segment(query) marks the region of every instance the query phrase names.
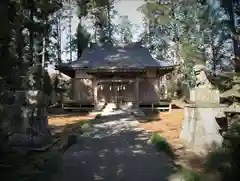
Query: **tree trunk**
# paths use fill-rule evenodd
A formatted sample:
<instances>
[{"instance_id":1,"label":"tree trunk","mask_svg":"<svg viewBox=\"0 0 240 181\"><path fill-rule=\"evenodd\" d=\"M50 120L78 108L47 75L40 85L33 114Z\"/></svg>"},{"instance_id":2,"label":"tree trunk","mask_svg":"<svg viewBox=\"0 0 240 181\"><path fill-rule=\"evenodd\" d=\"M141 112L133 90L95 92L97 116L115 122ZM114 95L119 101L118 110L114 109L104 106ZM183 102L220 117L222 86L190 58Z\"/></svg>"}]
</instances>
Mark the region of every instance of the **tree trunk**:
<instances>
[{"instance_id":1,"label":"tree trunk","mask_svg":"<svg viewBox=\"0 0 240 181\"><path fill-rule=\"evenodd\" d=\"M29 58L32 65L33 61L33 59L34 47L33 49L34 41L34 34L33 29L34 19L34 15L32 7L30 10L30 18L29 16L31 27L29 29Z\"/></svg>"},{"instance_id":2,"label":"tree trunk","mask_svg":"<svg viewBox=\"0 0 240 181\"><path fill-rule=\"evenodd\" d=\"M238 37L239 37L238 33L236 31L235 23L234 6L234 0L222 0L222 3L224 7L227 11L229 16L230 22L230 27L233 35L232 40L233 38L233 44L235 59L235 70L236 72L240 72L240 48L238 47L239 43Z\"/></svg>"},{"instance_id":3,"label":"tree trunk","mask_svg":"<svg viewBox=\"0 0 240 181\"><path fill-rule=\"evenodd\" d=\"M63 63L61 61L61 24L60 15L61 17L60 13L58 13L57 18L57 52L58 64L59 64Z\"/></svg>"},{"instance_id":4,"label":"tree trunk","mask_svg":"<svg viewBox=\"0 0 240 181\"><path fill-rule=\"evenodd\" d=\"M107 14L108 18L107 16L108 20L108 41L111 42L113 41L111 41L112 39L112 35L111 20L111 13L110 15L111 11L111 2L109 2L109 4L107 6Z\"/></svg>"},{"instance_id":5,"label":"tree trunk","mask_svg":"<svg viewBox=\"0 0 240 181\"><path fill-rule=\"evenodd\" d=\"M69 12L69 40L70 50L69 48L70 54L70 62L72 62L72 23L71 25L72 21L72 12L70 7Z\"/></svg>"},{"instance_id":6,"label":"tree trunk","mask_svg":"<svg viewBox=\"0 0 240 181\"><path fill-rule=\"evenodd\" d=\"M79 33L79 32L77 34L77 59L79 59L80 58L82 53L82 49L83 47L81 45L81 41L80 43L81 39L79 36L80 36ZM82 19L80 16L79 21L79 25L77 26L83 26L82 25ZM78 30L79 31L79 27L78 27L77 32Z\"/></svg>"},{"instance_id":7,"label":"tree trunk","mask_svg":"<svg viewBox=\"0 0 240 181\"><path fill-rule=\"evenodd\" d=\"M5 75L9 74L10 76L10 72L8 72L8 69L12 67L5 66L6 62L8 66L9 65L7 61L12 61L8 58L10 58L9 50L10 38L10 34L11 30L9 21L9 17L8 10L9 0L4 0L6 1L0 1L0 12L1 20L0 39L0 55L1 59L0 64L0 79L1 79L5 77ZM2 80L0 80L0 81L4 81Z\"/></svg>"}]
</instances>

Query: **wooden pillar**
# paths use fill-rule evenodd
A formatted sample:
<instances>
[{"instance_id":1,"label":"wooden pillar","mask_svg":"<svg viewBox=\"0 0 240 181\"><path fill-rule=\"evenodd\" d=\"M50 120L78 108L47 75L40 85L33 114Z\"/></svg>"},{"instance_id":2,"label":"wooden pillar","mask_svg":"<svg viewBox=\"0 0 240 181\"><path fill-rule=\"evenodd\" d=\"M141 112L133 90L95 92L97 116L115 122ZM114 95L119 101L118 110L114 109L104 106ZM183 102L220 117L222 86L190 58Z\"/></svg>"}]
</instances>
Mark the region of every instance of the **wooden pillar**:
<instances>
[{"instance_id":1,"label":"wooden pillar","mask_svg":"<svg viewBox=\"0 0 240 181\"><path fill-rule=\"evenodd\" d=\"M97 86L98 81L95 79L91 80L94 82L92 84L93 88L92 86L93 92L93 94L94 104L97 105L98 99L98 84Z\"/></svg>"},{"instance_id":2,"label":"wooden pillar","mask_svg":"<svg viewBox=\"0 0 240 181\"><path fill-rule=\"evenodd\" d=\"M77 77L77 70L76 72L75 70L74 75L72 79L72 95L71 99L74 100L78 100L78 93L77 95L78 87L77 89L78 84L76 83L80 83L76 80L78 80Z\"/></svg>"},{"instance_id":3,"label":"wooden pillar","mask_svg":"<svg viewBox=\"0 0 240 181\"><path fill-rule=\"evenodd\" d=\"M112 89L113 87L114 101L114 102L117 106L118 109L118 96L117 85L115 84L114 83Z\"/></svg>"},{"instance_id":4,"label":"wooden pillar","mask_svg":"<svg viewBox=\"0 0 240 181\"><path fill-rule=\"evenodd\" d=\"M172 103L170 103L169 106L169 112L172 112Z\"/></svg>"},{"instance_id":5,"label":"wooden pillar","mask_svg":"<svg viewBox=\"0 0 240 181\"><path fill-rule=\"evenodd\" d=\"M139 78L136 78L135 87L135 97L136 95L135 100L136 106L138 109L139 105Z\"/></svg>"},{"instance_id":6,"label":"wooden pillar","mask_svg":"<svg viewBox=\"0 0 240 181\"><path fill-rule=\"evenodd\" d=\"M72 95L71 99L74 100L76 99L76 94L75 96L76 92L76 78L74 78L76 77L72 78Z\"/></svg>"},{"instance_id":7,"label":"wooden pillar","mask_svg":"<svg viewBox=\"0 0 240 181\"><path fill-rule=\"evenodd\" d=\"M164 95L165 93L164 98L165 100L168 96L167 83L167 79L165 74L164 76L164 88L165 88L164 92L165 90Z\"/></svg>"}]
</instances>

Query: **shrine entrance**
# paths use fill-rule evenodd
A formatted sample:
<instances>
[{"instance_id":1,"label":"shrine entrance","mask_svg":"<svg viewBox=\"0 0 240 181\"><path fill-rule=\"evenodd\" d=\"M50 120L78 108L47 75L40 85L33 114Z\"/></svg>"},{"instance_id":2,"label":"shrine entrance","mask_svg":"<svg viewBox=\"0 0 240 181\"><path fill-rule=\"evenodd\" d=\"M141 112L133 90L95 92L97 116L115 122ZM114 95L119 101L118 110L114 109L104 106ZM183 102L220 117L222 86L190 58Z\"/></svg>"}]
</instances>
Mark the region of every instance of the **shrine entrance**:
<instances>
[{"instance_id":1,"label":"shrine entrance","mask_svg":"<svg viewBox=\"0 0 240 181\"><path fill-rule=\"evenodd\" d=\"M122 104L129 101L128 97L126 96L131 90L131 89L134 85L133 86L134 81L130 80L102 80L98 82L98 101L103 102L109 103Z\"/></svg>"},{"instance_id":2,"label":"shrine entrance","mask_svg":"<svg viewBox=\"0 0 240 181\"><path fill-rule=\"evenodd\" d=\"M139 99L139 77L143 77L146 73L146 70L136 70L126 71L122 70L122 71L119 70L114 72L110 71L103 72L101 71L92 71L86 72L93 77L93 85L94 93L93 95L95 104L98 104L99 102L120 104L131 103L135 105L138 105Z\"/></svg>"}]
</instances>

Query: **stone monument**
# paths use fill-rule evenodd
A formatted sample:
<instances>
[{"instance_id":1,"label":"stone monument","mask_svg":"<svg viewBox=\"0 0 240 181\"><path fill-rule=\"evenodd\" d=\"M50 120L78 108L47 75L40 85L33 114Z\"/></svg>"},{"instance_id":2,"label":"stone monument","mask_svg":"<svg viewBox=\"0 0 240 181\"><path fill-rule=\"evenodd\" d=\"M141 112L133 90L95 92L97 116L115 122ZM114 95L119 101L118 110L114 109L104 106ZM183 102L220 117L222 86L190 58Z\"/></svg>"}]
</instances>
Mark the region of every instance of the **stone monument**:
<instances>
[{"instance_id":1,"label":"stone monument","mask_svg":"<svg viewBox=\"0 0 240 181\"><path fill-rule=\"evenodd\" d=\"M180 138L186 146L191 148L194 152L199 153L206 153L209 149L215 145L221 145L222 141L222 137L219 132L220 128L216 121L216 117L224 116L223 109L226 106L220 104L220 100L219 91L213 88L205 73L205 67L202 65L196 65L194 68L194 72L196 76L196 87L190 90L190 103L184 107L184 121L180 135Z\"/></svg>"},{"instance_id":2,"label":"stone monument","mask_svg":"<svg viewBox=\"0 0 240 181\"><path fill-rule=\"evenodd\" d=\"M10 92L12 91L5 92L4 96L9 99L13 100L6 105L5 106L5 123L9 129L9 132L11 132L11 136L9 138L9 144L14 147L29 148L39 148L49 143L51 138L50 133L48 129L48 121L46 109L46 105L47 101L42 91L34 90L27 91L22 91Z\"/></svg>"},{"instance_id":3,"label":"stone monument","mask_svg":"<svg viewBox=\"0 0 240 181\"><path fill-rule=\"evenodd\" d=\"M205 66L201 64L198 64L194 66L193 69L194 73L196 77L196 87L199 88L207 88L212 89L213 87L209 80L208 79L205 72Z\"/></svg>"}]
</instances>

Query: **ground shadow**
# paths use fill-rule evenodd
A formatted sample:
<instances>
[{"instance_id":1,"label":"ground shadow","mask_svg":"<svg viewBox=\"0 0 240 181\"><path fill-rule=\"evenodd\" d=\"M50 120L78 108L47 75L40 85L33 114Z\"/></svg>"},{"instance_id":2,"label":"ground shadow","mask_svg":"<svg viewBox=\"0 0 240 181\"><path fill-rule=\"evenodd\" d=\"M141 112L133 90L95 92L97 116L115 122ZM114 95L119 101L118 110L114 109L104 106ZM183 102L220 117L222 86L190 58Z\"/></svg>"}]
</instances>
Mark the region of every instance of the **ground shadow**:
<instances>
[{"instance_id":1,"label":"ground shadow","mask_svg":"<svg viewBox=\"0 0 240 181\"><path fill-rule=\"evenodd\" d=\"M158 153L152 145L147 144L147 140L149 139L150 135L142 130L135 128L133 130L133 125L136 121L124 112L123 114L114 115L102 117L94 121L93 124L94 129L89 136L83 136L78 143L67 150L64 156L64 163L62 173L58 175L58 179L63 181L68 180L74 181L80 180L89 181L94 180L115 181L119 180L158 181L167 181L174 172L172 161L163 153ZM119 120L119 124L115 122Z\"/></svg>"},{"instance_id":2,"label":"ground shadow","mask_svg":"<svg viewBox=\"0 0 240 181\"><path fill-rule=\"evenodd\" d=\"M60 138L60 141L66 141L69 135L73 134L74 132L81 133L81 126L87 121L92 121L95 117L95 115L89 115L89 113L88 112L76 111L77 112L65 113L60 113L60 112L53 114L49 114L48 116L49 128L52 135L56 138Z\"/></svg>"},{"instance_id":3,"label":"ground shadow","mask_svg":"<svg viewBox=\"0 0 240 181\"><path fill-rule=\"evenodd\" d=\"M159 116L160 112L159 110L146 110L142 109L143 113L147 116L154 118Z\"/></svg>"},{"instance_id":4,"label":"ground shadow","mask_svg":"<svg viewBox=\"0 0 240 181\"><path fill-rule=\"evenodd\" d=\"M142 123L145 123L155 121L161 121L160 112L159 110L154 110L140 109L144 114L145 115L140 116L136 116L137 120Z\"/></svg>"},{"instance_id":5,"label":"ground shadow","mask_svg":"<svg viewBox=\"0 0 240 181\"><path fill-rule=\"evenodd\" d=\"M87 116L92 112L88 110L84 110L83 112L83 110L67 111L60 108L60 109L49 112L48 111L48 116L55 117L66 117L64 118L75 116Z\"/></svg>"},{"instance_id":6,"label":"ground shadow","mask_svg":"<svg viewBox=\"0 0 240 181\"><path fill-rule=\"evenodd\" d=\"M183 109L175 104L172 104L172 109Z\"/></svg>"}]
</instances>

